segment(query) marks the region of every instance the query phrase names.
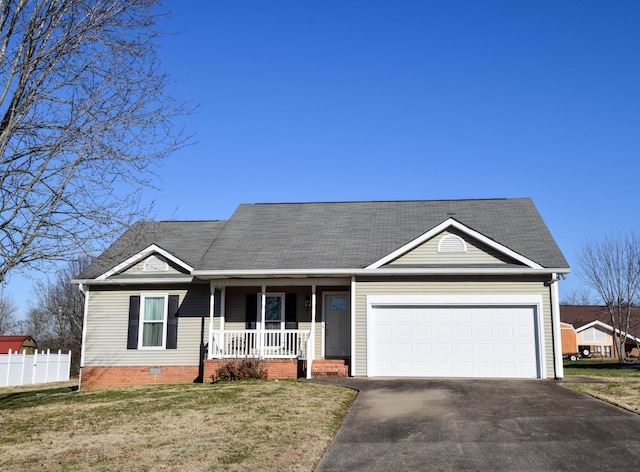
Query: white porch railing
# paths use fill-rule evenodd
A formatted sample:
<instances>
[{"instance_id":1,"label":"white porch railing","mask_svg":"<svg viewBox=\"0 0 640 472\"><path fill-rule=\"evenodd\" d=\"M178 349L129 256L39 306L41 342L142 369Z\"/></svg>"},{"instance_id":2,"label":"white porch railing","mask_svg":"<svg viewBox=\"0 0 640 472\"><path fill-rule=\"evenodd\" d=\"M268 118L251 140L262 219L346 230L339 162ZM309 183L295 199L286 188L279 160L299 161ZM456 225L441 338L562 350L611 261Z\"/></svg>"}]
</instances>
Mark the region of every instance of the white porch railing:
<instances>
[{"instance_id":1,"label":"white porch railing","mask_svg":"<svg viewBox=\"0 0 640 472\"><path fill-rule=\"evenodd\" d=\"M211 332L209 342L211 358L230 358L249 357L272 358L297 358L306 359L308 342L310 335L310 330L216 330Z\"/></svg>"}]
</instances>

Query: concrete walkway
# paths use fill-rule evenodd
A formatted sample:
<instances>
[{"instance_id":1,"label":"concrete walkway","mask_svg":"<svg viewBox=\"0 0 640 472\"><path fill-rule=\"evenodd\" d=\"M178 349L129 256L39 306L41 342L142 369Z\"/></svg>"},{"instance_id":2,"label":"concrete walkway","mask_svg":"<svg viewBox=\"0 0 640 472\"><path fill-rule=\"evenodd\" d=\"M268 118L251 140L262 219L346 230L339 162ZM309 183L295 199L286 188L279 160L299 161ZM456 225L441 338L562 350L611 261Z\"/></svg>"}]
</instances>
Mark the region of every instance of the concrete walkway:
<instances>
[{"instance_id":1,"label":"concrete walkway","mask_svg":"<svg viewBox=\"0 0 640 472\"><path fill-rule=\"evenodd\" d=\"M357 379L319 381L357 388L360 393L335 439L318 465L316 472L339 471L419 471L423 470L530 471L573 470L578 471L637 471L640 467L640 416L570 390L555 381L531 380Z\"/></svg>"}]
</instances>

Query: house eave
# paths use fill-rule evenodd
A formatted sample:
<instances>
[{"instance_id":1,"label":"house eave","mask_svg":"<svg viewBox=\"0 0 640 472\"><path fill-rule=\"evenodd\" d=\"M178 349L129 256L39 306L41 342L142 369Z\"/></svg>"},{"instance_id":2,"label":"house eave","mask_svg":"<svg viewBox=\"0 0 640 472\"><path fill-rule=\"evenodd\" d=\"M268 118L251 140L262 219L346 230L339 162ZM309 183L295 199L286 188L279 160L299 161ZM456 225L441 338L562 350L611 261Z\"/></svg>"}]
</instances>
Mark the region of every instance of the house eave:
<instances>
[{"instance_id":1,"label":"house eave","mask_svg":"<svg viewBox=\"0 0 640 472\"><path fill-rule=\"evenodd\" d=\"M283 269L261 270L196 270L191 273L196 277L205 280L231 278L256 278L287 277L291 278L314 277L326 277L337 276L341 277L360 276L405 276L428 275L512 275L542 275L565 274L570 272L570 268L545 268L537 269L525 267L521 268L437 268L415 268L341 269Z\"/></svg>"},{"instance_id":2,"label":"house eave","mask_svg":"<svg viewBox=\"0 0 640 472\"><path fill-rule=\"evenodd\" d=\"M153 277L144 278L128 277L104 279L73 279L71 282L75 284L84 285L125 285L170 284L188 284L197 281L196 277L190 276L185 276L183 277L161 277L151 278Z\"/></svg>"}]
</instances>

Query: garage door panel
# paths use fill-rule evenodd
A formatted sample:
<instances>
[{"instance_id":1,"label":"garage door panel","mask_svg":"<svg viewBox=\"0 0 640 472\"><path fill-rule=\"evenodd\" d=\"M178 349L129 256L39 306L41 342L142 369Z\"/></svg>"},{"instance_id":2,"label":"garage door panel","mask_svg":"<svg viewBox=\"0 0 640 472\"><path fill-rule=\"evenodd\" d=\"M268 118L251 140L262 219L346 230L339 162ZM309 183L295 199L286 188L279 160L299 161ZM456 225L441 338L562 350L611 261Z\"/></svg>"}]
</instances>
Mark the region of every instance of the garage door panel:
<instances>
[{"instance_id":1,"label":"garage door panel","mask_svg":"<svg viewBox=\"0 0 640 472\"><path fill-rule=\"evenodd\" d=\"M439 307L419 306L386 308L378 306L372 308L369 314L372 325L369 354L371 366L369 375L380 376L431 376L454 377L503 377L536 378L539 371L535 309L531 307Z\"/></svg>"}]
</instances>

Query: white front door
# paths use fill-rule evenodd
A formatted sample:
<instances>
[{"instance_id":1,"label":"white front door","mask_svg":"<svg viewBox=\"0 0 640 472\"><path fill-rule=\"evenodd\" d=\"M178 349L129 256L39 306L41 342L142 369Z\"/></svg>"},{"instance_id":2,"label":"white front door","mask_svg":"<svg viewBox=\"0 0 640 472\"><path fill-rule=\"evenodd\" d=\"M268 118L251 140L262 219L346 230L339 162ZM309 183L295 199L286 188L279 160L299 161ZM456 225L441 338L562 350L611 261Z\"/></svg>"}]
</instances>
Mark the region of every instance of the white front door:
<instances>
[{"instance_id":1,"label":"white front door","mask_svg":"<svg viewBox=\"0 0 640 472\"><path fill-rule=\"evenodd\" d=\"M324 298L325 328L325 357L350 357L351 326L350 317L350 299L348 291L338 293L325 293Z\"/></svg>"}]
</instances>

